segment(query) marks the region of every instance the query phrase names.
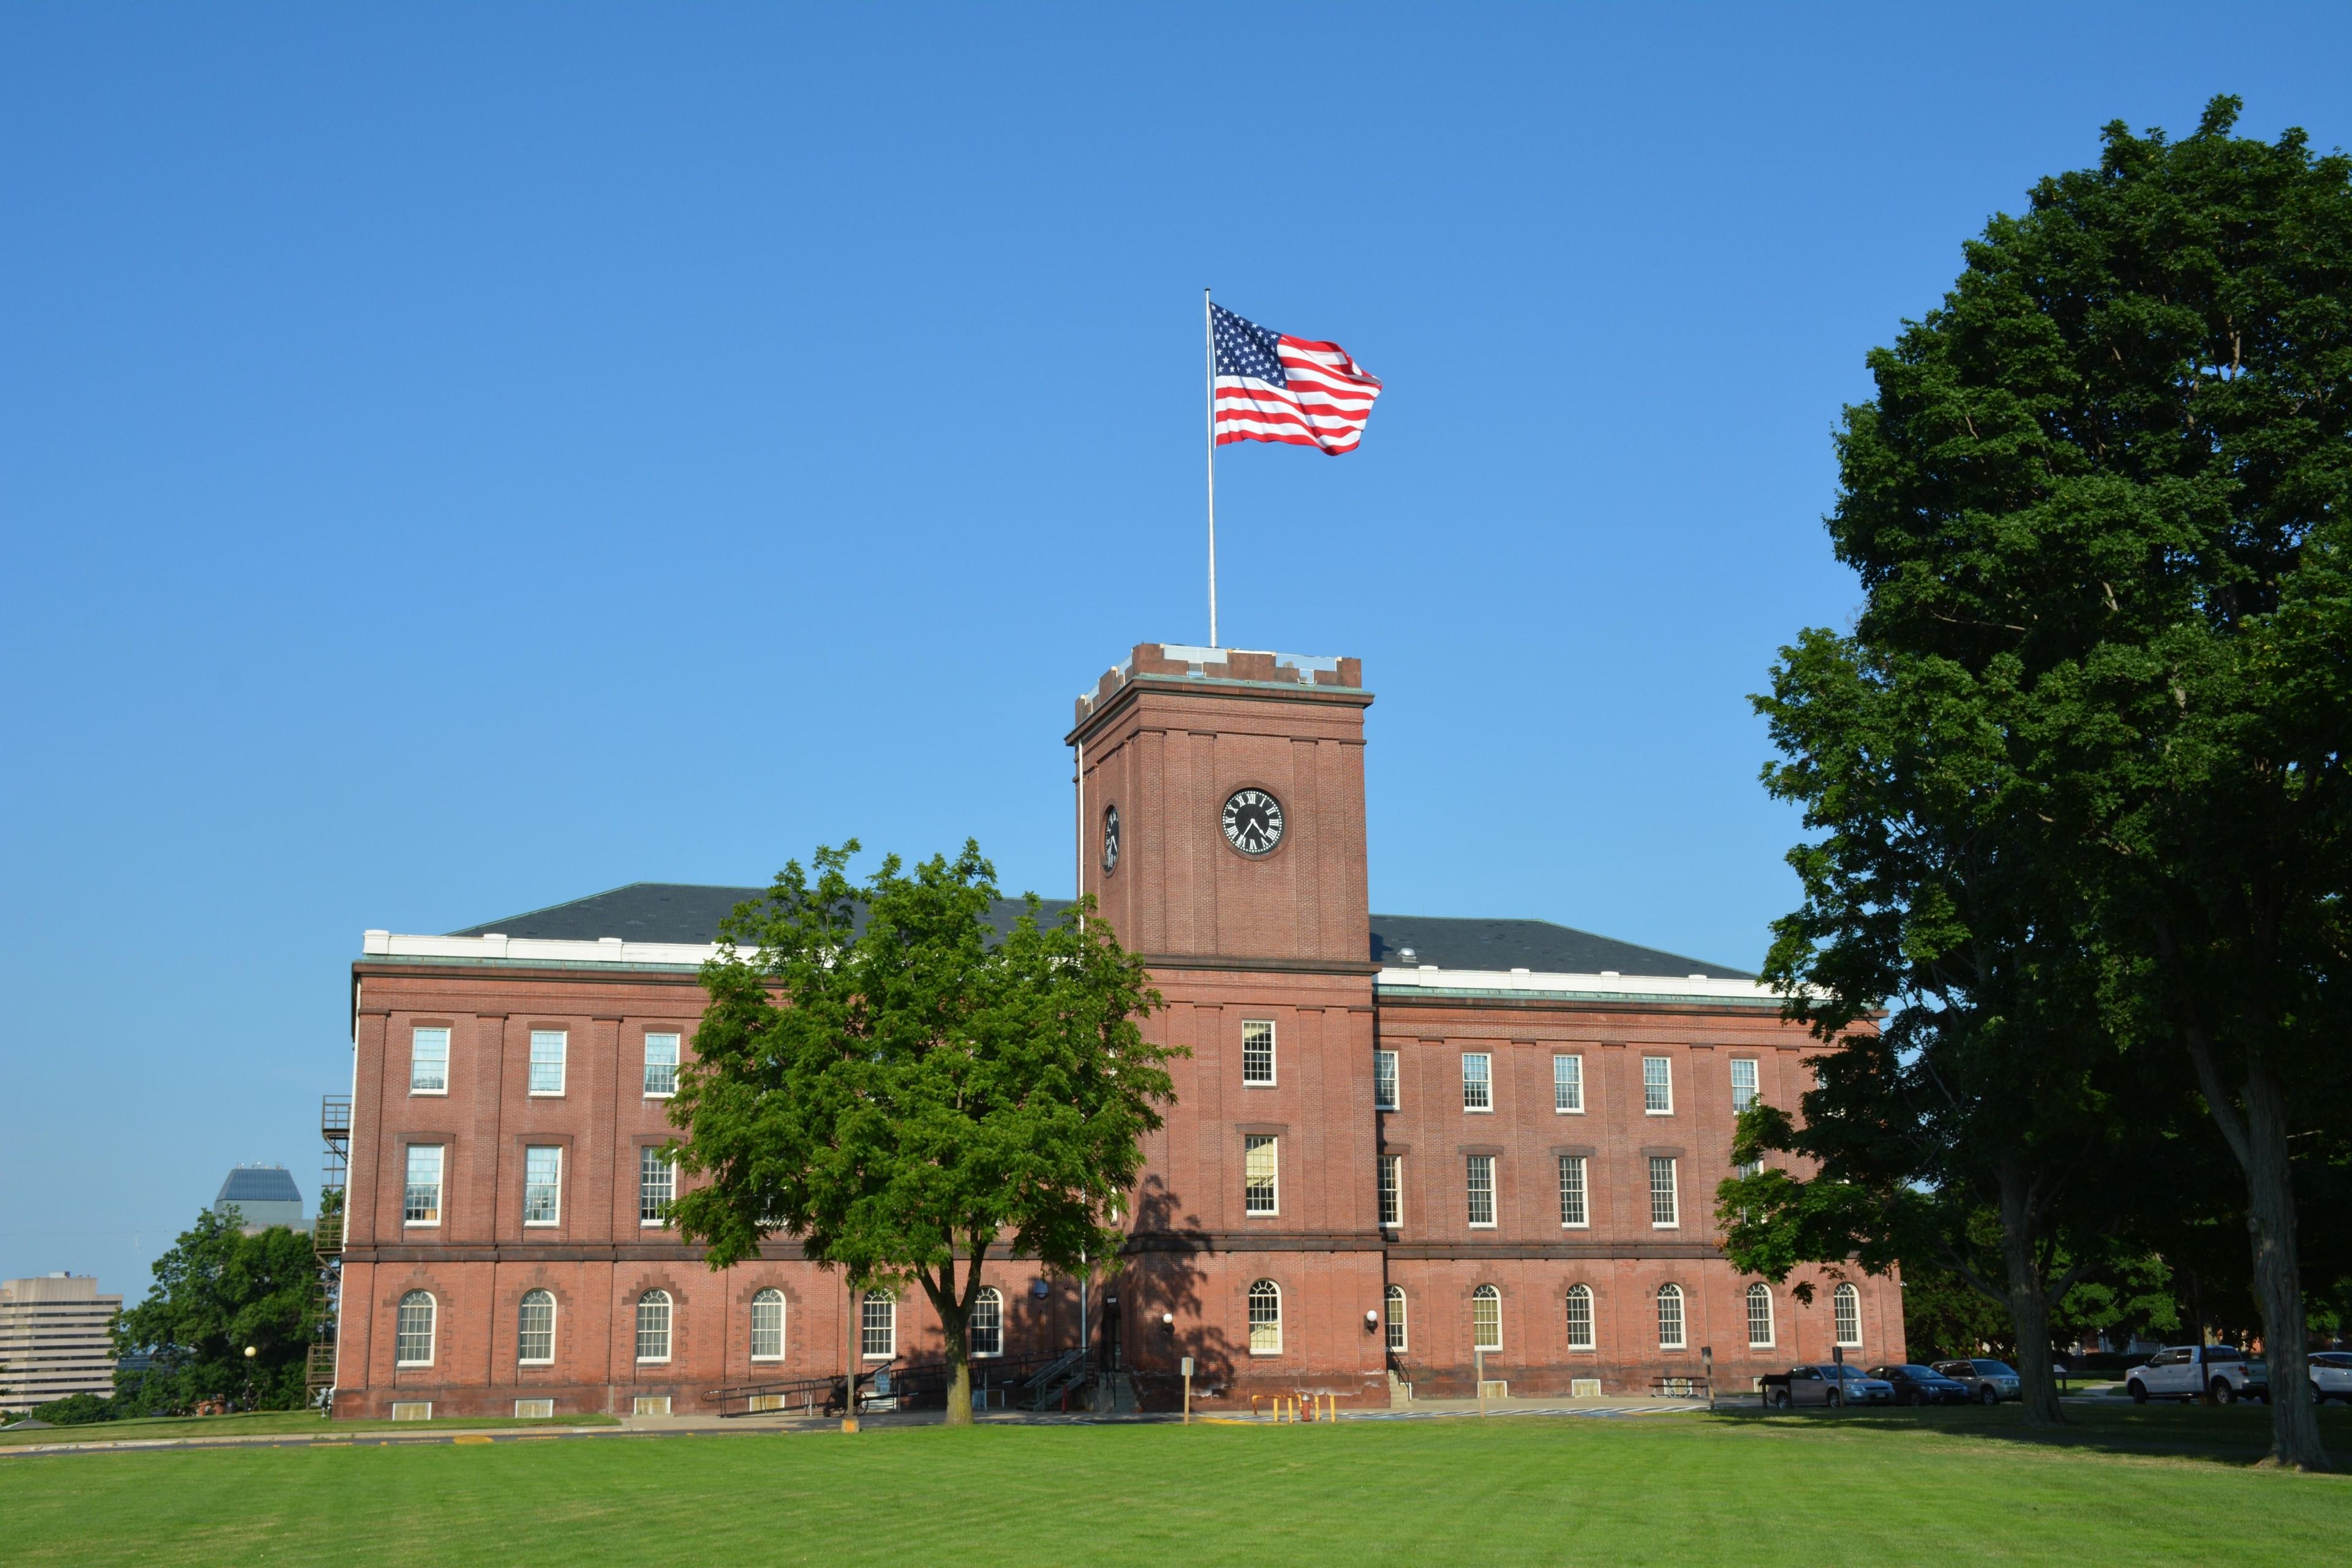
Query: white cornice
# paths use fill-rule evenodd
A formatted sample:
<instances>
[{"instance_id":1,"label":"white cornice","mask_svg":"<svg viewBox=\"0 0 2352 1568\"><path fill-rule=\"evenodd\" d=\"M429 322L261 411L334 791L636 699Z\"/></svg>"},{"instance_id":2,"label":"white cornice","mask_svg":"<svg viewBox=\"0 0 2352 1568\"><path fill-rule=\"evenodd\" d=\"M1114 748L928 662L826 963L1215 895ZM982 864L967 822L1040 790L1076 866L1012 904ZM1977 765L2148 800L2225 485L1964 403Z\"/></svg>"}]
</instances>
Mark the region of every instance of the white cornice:
<instances>
[{"instance_id":1,"label":"white cornice","mask_svg":"<svg viewBox=\"0 0 2352 1568\"><path fill-rule=\"evenodd\" d=\"M1525 970L1477 971L1422 965L1413 967L1383 967L1375 977L1375 992L1402 1000L1419 997L1520 997L1529 1001L1556 1000L1675 1003L1778 1008L1782 998L1759 982L1697 974L1683 977L1597 973L1560 973Z\"/></svg>"}]
</instances>

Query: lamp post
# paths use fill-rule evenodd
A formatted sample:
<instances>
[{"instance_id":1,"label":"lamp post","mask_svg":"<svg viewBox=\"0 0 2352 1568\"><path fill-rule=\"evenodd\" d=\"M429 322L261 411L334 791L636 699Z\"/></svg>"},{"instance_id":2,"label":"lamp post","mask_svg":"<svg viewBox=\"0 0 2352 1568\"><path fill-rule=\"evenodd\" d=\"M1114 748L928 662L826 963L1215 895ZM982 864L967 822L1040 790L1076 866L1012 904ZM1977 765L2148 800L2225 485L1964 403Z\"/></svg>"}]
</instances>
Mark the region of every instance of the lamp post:
<instances>
[{"instance_id":1,"label":"lamp post","mask_svg":"<svg viewBox=\"0 0 2352 1568\"><path fill-rule=\"evenodd\" d=\"M247 1367L245 1406L249 1413L253 1408L252 1380L258 1348L249 1343L242 1350Z\"/></svg>"}]
</instances>

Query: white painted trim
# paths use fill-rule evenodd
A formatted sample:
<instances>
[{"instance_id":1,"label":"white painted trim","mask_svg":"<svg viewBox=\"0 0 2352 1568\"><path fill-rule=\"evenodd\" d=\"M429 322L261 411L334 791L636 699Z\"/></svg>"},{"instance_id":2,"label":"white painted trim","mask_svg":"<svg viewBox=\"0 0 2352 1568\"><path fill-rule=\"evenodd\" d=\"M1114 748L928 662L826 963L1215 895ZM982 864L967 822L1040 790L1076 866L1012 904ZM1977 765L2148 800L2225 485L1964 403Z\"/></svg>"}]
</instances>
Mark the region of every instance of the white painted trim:
<instances>
[{"instance_id":1,"label":"white painted trim","mask_svg":"<svg viewBox=\"0 0 2352 1568\"><path fill-rule=\"evenodd\" d=\"M1622 974L1445 969L1431 964L1410 967L1383 967L1375 976L1376 991L1396 993L1524 993L1565 999L1583 997L1619 1000L1671 1000L1780 1005L1781 995L1759 982L1726 978L1642 976Z\"/></svg>"}]
</instances>

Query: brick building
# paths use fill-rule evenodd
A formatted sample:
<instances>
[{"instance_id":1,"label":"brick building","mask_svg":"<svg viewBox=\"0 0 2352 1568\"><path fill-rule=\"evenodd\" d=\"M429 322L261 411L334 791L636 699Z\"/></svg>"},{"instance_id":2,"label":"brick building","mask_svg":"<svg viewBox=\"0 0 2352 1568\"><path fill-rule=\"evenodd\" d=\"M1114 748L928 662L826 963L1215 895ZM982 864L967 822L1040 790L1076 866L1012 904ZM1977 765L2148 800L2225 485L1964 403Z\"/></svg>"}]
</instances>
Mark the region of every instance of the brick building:
<instances>
[{"instance_id":1,"label":"brick building","mask_svg":"<svg viewBox=\"0 0 2352 1568\"><path fill-rule=\"evenodd\" d=\"M1515 1393L1643 1392L1657 1376L1697 1375L1705 1348L1725 1381L1832 1354L1901 1359L1901 1293L1895 1280L1812 1273L1814 1301L1736 1273L1721 1256L1712 1215L1737 1105L1751 1095L1793 1106L1812 1048L1751 975L1538 921L1373 916L1368 907L1362 684L1358 661L1144 644L1079 700L1073 730L1080 876L1127 946L1146 956L1168 1005L1146 1030L1193 1052L1173 1065L1179 1101L1150 1144L1124 1268L1088 1288L1089 1339L1151 1405L1172 1400L1179 1357L1196 1360L1196 1395L1210 1405L1305 1389L1385 1404L1400 1382L1422 1394L1469 1393L1475 1363ZM938 1331L920 1292L857 1301L784 1242L759 1260L715 1274L663 1226L667 1091L704 1000L694 976L727 910L761 889L640 884L442 937L368 932L353 972L355 1064L350 1204L337 1372L339 1414L381 1415L397 1402L457 1412L705 1407L713 1389L837 1373L851 1345L870 1363L935 1355ZM1077 1342L1077 1286L1010 1257L991 1259L995 1317L975 1349L1019 1356Z\"/></svg>"}]
</instances>

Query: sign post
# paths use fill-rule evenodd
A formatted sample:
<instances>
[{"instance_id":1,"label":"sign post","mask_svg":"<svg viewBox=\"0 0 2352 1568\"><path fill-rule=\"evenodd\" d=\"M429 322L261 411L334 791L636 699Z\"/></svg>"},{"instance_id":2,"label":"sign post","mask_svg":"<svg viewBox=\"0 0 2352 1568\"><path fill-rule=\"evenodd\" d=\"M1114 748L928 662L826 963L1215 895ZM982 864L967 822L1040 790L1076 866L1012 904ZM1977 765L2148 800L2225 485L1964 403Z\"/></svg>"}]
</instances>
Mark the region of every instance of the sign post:
<instances>
[{"instance_id":1,"label":"sign post","mask_svg":"<svg viewBox=\"0 0 2352 1568\"><path fill-rule=\"evenodd\" d=\"M1194 1367L1193 1358L1187 1356L1181 1359L1181 1368L1183 1388L1182 1424L1189 1424L1192 1394L1192 1382Z\"/></svg>"},{"instance_id":2,"label":"sign post","mask_svg":"<svg viewBox=\"0 0 2352 1568\"><path fill-rule=\"evenodd\" d=\"M1475 1381L1478 1413L1483 1418L1486 1413L1486 1380L1484 1376L1483 1363L1484 1352L1483 1348L1474 1349L1474 1376Z\"/></svg>"},{"instance_id":3,"label":"sign post","mask_svg":"<svg viewBox=\"0 0 2352 1568\"><path fill-rule=\"evenodd\" d=\"M1713 1362L1711 1346L1702 1346L1702 1372L1706 1386L1707 1405L1710 1410L1715 1409L1715 1395L1713 1386Z\"/></svg>"}]
</instances>

